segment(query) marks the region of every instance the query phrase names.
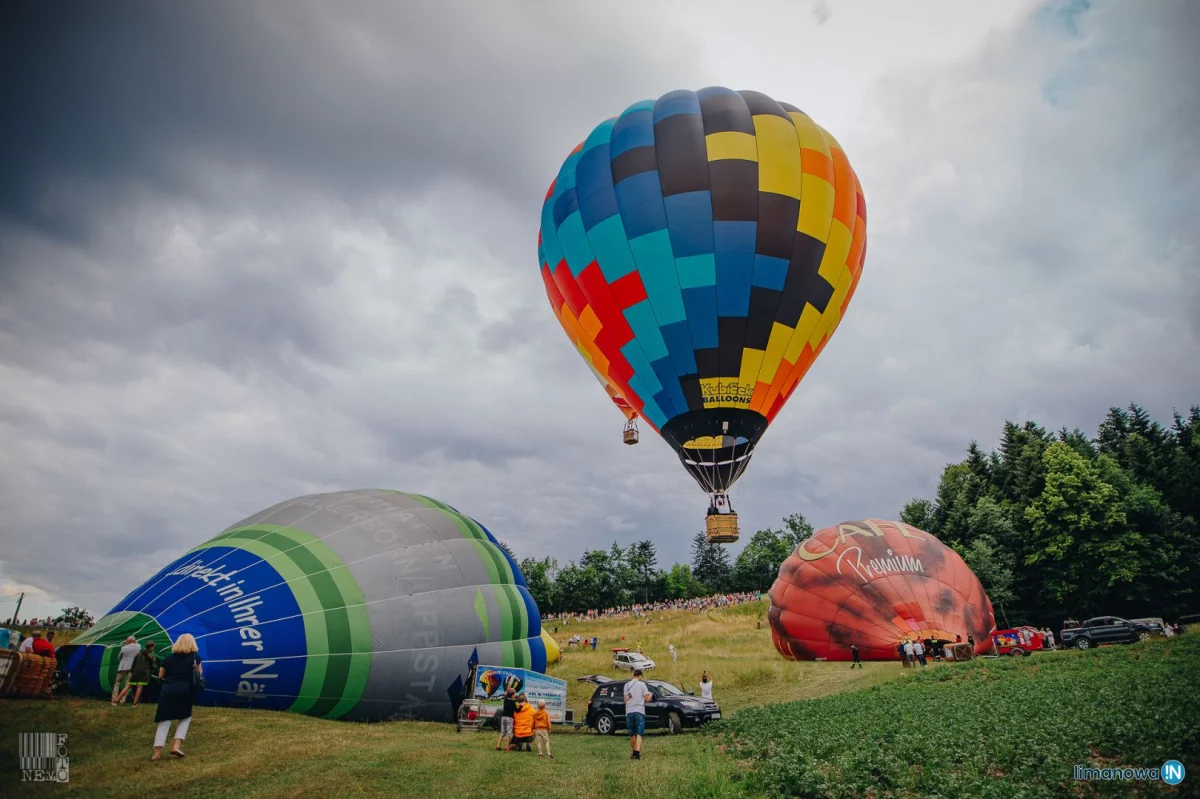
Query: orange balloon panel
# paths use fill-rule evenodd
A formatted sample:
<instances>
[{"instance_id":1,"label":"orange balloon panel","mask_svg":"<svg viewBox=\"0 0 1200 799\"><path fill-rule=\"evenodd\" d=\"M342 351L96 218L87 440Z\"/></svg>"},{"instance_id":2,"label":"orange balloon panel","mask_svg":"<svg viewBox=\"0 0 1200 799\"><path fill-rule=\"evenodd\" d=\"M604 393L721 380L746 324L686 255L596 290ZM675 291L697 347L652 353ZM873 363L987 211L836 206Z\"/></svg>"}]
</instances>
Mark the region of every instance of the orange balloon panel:
<instances>
[{"instance_id":1,"label":"orange balloon panel","mask_svg":"<svg viewBox=\"0 0 1200 799\"><path fill-rule=\"evenodd\" d=\"M780 567L778 576L770 590L769 619L775 648L787 659L851 660L850 645L856 645L863 660L898 659L897 645L905 638L952 640L974 636L977 653L990 652L995 621L992 605L981 583L958 554L932 535L902 522L869 519L847 522L820 530L797 546Z\"/></svg>"}]
</instances>

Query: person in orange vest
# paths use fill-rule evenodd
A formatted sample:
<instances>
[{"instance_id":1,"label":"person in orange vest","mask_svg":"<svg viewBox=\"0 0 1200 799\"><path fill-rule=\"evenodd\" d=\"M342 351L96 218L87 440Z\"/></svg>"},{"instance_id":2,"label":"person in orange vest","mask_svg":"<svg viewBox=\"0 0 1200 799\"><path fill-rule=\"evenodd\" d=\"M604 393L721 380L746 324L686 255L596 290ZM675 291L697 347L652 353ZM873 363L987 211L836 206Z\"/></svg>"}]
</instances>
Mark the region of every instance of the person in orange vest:
<instances>
[{"instance_id":1,"label":"person in orange vest","mask_svg":"<svg viewBox=\"0 0 1200 799\"><path fill-rule=\"evenodd\" d=\"M514 749L518 751L532 751L530 745L533 740L533 726L535 712L527 700L526 696L523 692L517 698L517 709L513 715L514 736L510 747L510 751Z\"/></svg>"}]
</instances>

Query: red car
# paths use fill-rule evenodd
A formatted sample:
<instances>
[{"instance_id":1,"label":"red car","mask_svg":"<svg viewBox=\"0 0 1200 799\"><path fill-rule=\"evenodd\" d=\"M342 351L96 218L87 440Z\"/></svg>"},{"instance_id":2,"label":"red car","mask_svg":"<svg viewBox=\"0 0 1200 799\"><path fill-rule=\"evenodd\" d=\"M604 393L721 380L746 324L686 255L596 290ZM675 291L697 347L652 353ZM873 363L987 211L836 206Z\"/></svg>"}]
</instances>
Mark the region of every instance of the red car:
<instances>
[{"instance_id":1,"label":"red car","mask_svg":"<svg viewBox=\"0 0 1200 799\"><path fill-rule=\"evenodd\" d=\"M1044 635L1036 628L1029 626L1024 626L1012 629L996 630L990 634L995 648L995 654L1017 656L1028 655L1033 651L1045 649Z\"/></svg>"}]
</instances>

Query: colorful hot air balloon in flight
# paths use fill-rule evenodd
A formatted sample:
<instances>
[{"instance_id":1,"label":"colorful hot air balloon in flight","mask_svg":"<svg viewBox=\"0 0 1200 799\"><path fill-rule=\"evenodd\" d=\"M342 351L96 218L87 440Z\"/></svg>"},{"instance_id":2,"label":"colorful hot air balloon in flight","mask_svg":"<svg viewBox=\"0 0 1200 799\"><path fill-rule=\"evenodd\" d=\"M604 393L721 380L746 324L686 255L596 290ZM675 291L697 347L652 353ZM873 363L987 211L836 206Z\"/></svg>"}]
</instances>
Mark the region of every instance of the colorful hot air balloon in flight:
<instances>
[{"instance_id":1,"label":"colorful hot air balloon in flight","mask_svg":"<svg viewBox=\"0 0 1200 799\"><path fill-rule=\"evenodd\" d=\"M127 596L89 630L62 649L74 692L108 696L116 676L117 654L127 635L153 642L161 655L182 632L197 639L208 687L197 695L197 704L284 710L332 719L367 721L397 718L448 720L475 663L545 671L546 655L538 610L516 565L482 525L445 504L425 496L382 490L364 490L302 496L257 513L177 558Z\"/></svg>"},{"instance_id":2,"label":"colorful hot air balloon in flight","mask_svg":"<svg viewBox=\"0 0 1200 799\"><path fill-rule=\"evenodd\" d=\"M974 635L977 653L991 651L990 633L996 627L992 605L981 583L957 553L932 535L902 522L869 519L847 522L820 530L798 545L782 565L770 592L769 621L775 648L788 659L850 660L850 644L858 646L862 659L897 659L897 645L905 639L950 641Z\"/></svg>"},{"instance_id":3,"label":"colorful hot air balloon in flight","mask_svg":"<svg viewBox=\"0 0 1200 799\"><path fill-rule=\"evenodd\" d=\"M602 123L565 159L543 202L539 240L541 272L550 304L567 335L614 397L619 396L675 449L686 469L711 497L708 527L711 540L736 541L738 526L726 493L745 470L756 444L836 329L858 283L865 257L866 211L860 184L837 140L800 110L757 92L712 87L697 91L673 91L653 101L640 102Z\"/></svg>"}]
</instances>

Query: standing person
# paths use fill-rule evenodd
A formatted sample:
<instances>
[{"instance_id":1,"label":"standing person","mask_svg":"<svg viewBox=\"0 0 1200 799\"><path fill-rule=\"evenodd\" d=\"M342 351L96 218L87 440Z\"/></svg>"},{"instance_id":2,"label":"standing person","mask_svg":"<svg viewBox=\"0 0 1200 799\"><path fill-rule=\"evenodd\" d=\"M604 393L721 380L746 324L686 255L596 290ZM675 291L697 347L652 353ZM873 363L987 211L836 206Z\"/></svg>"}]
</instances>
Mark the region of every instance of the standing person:
<instances>
[{"instance_id":1,"label":"standing person","mask_svg":"<svg viewBox=\"0 0 1200 799\"><path fill-rule=\"evenodd\" d=\"M500 727L500 734L495 748L499 751L504 751L513 736L513 718L517 709L515 689L508 688L505 693L505 698L499 715Z\"/></svg>"},{"instance_id":2,"label":"standing person","mask_svg":"<svg viewBox=\"0 0 1200 799\"><path fill-rule=\"evenodd\" d=\"M669 643L668 649L671 656L673 662L677 662L678 654L676 649L673 644L674 643Z\"/></svg>"},{"instance_id":3,"label":"standing person","mask_svg":"<svg viewBox=\"0 0 1200 799\"><path fill-rule=\"evenodd\" d=\"M922 667L926 667L927 663L924 644L919 639L912 643L913 650L913 654L917 659Z\"/></svg>"},{"instance_id":4,"label":"standing person","mask_svg":"<svg viewBox=\"0 0 1200 799\"><path fill-rule=\"evenodd\" d=\"M149 684L150 678L157 668L157 659L154 654L155 642L149 641L144 648L135 657L130 676L130 680L118 697L117 704L123 703L131 687L134 688L133 706L137 706L140 702L143 688Z\"/></svg>"},{"instance_id":5,"label":"standing person","mask_svg":"<svg viewBox=\"0 0 1200 799\"><path fill-rule=\"evenodd\" d=\"M630 735L631 749L631 759L640 760L640 756L645 727L645 701L653 701L653 696L646 685L642 680L642 669L635 669L633 673L635 678L627 683L624 690L624 697L627 729Z\"/></svg>"},{"instance_id":6,"label":"standing person","mask_svg":"<svg viewBox=\"0 0 1200 799\"><path fill-rule=\"evenodd\" d=\"M551 725L550 717L546 707L545 699L537 699L538 710L534 713L533 722L533 728L539 757L543 757L543 743L545 746L545 757L552 759L549 736Z\"/></svg>"},{"instance_id":7,"label":"standing person","mask_svg":"<svg viewBox=\"0 0 1200 799\"><path fill-rule=\"evenodd\" d=\"M906 638L904 642L904 651L906 666L915 666L915 662L914 658L915 654L915 648L913 642Z\"/></svg>"},{"instance_id":8,"label":"standing person","mask_svg":"<svg viewBox=\"0 0 1200 799\"><path fill-rule=\"evenodd\" d=\"M907 658L905 654L904 647L904 641L901 641L897 646L897 651L900 658L904 667L908 666Z\"/></svg>"},{"instance_id":9,"label":"standing person","mask_svg":"<svg viewBox=\"0 0 1200 799\"><path fill-rule=\"evenodd\" d=\"M117 676L114 682L111 699L111 703L115 706L119 701L123 701L124 694L129 684L134 661L141 649L134 636L128 636L119 652Z\"/></svg>"},{"instance_id":10,"label":"standing person","mask_svg":"<svg viewBox=\"0 0 1200 799\"><path fill-rule=\"evenodd\" d=\"M852 662L851 669L855 668L856 666L861 669L862 665L860 658L860 652L856 645L852 644L851 647Z\"/></svg>"},{"instance_id":11,"label":"standing person","mask_svg":"<svg viewBox=\"0 0 1200 799\"><path fill-rule=\"evenodd\" d=\"M159 760L172 720L179 720L170 754L182 758L185 754L180 747L190 727L194 698L198 687L196 681L202 674L202 667L195 638L190 634L185 633L176 640L171 649L172 653L165 658L159 668L158 676L163 682L155 718L158 727L155 736L152 760Z\"/></svg>"},{"instance_id":12,"label":"standing person","mask_svg":"<svg viewBox=\"0 0 1200 799\"><path fill-rule=\"evenodd\" d=\"M702 674L700 681L701 697L712 702L713 683L706 670Z\"/></svg>"}]
</instances>

